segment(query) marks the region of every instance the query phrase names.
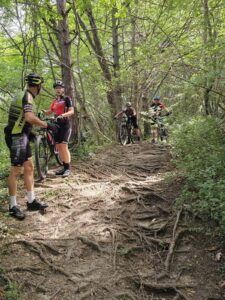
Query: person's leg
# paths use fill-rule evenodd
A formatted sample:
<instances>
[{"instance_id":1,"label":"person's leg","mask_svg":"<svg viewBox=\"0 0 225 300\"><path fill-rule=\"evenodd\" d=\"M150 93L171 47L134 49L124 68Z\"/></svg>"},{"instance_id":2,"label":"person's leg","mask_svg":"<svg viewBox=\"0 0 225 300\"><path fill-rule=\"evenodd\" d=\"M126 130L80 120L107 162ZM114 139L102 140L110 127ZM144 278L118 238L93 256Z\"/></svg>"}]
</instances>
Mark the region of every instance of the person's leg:
<instances>
[{"instance_id":1,"label":"person's leg","mask_svg":"<svg viewBox=\"0 0 225 300\"><path fill-rule=\"evenodd\" d=\"M59 131L57 147L58 151L59 151L59 155L63 163L64 168L56 172L56 175L61 175L64 177L66 177L70 175L70 169L71 157L70 152L68 148L68 144L70 137L71 133L71 129L69 124L62 124Z\"/></svg>"},{"instance_id":2,"label":"person's leg","mask_svg":"<svg viewBox=\"0 0 225 300\"><path fill-rule=\"evenodd\" d=\"M135 128L135 133L137 137L138 141L140 141L140 129L139 128Z\"/></svg>"},{"instance_id":3,"label":"person's leg","mask_svg":"<svg viewBox=\"0 0 225 300\"><path fill-rule=\"evenodd\" d=\"M9 200L9 205L11 209L13 206L17 206L16 198L17 186L17 177L20 175L21 171L22 168L17 166L11 166L10 173L7 180L8 184Z\"/></svg>"},{"instance_id":4,"label":"person's leg","mask_svg":"<svg viewBox=\"0 0 225 300\"><path fill-rule=\"evenodd\" d=\"M8 177L8 181L9 205L9 211L10 215L20 220L24 219L25 218L25 214L18 208L17 203L16 195L17 191L17 179L21 172L25 156L26 150L26 139L23 135L13 136L8 132L5 136L5 140L10 152L11 166L10 173Z\"/></svg>"},{"instance_id":5,"label":"person's leg","mask_svg":"<svg viewBox=\"0 0 225 300\"><path fill-rule=\"evenodd\" d=\"M48 207L48 205L44 203L41 203L37 197L35 196L34 187L34 167L32 159L31 158L24 162L24 182L27 192L27 206L28 210L36 211L37 210L44 209Z\"/></svg>"},{"instance_id":6,"label":"person's leg","mask_svg":"<svg viewBox=\"0 0 225 300\"><path fill-rule=\"evenodd\" d=\"M16 197L17 187L17 177L20 175L21 171L22 168L19 166L12 166L8 178L8 182L9 200L9 212L11 216L16 218L17 219L22 220L25 218L25 214L18 208L17 203Z\"/></svg>"},{"instance_id":7,"label":"person's leg","mask_svg":"<svg viewBox=\"0 0 225 300\"><path fill-rule=\"evenodd\" d=\"M157 126L154 122L154 124L152 124L151 129L152 141L150 142L154 143L157 142Z\"/></svg>"},{"instance_id":8,"label":"person's leg","mask_svg":"<svg viewBox=\"0 0 225 300\"><path fill-rule=\"evenodd\" d=\"M70 175L71 171L70 172L70 167L71 157L70 152L68 148L68 144L66 144L62 143L58 145L59 147L59 152L60 158L61 158L63 162L64 170L57 175L63 175L61 176L66 177Z\"/></svg>"},{"instance_id":9,"label":"person's leg","mask_svg":"<svg viewBox=\"0 0 225 300\"><path fill-rule=\"evenodd\" d=\"M135 134L137 136L137 140L140 141L140 130L137 122L137 118L138 117L134 116L130 119L132 120L132 124L134 128Z\"/></svg>"},{"instance_id":10,"label":"person's leg","mask_svg":"<svg viewBox=\"0 0 225 300\"><path fill-rule=\"evenodd\" d=\"M24 165L24 182L27 192L27 197L28 203L32 203L35 198L34 187L34 167L32 159L31 158L25 162Z\"/></svg>"},{"instance_id":11,"label":"person's leg","mask_svg":"<svg viewBox=\"0 0 225 300\"><path fill-rule=\"evenodd\" d=\"M155 142L157 141L157 129L154 127L152 130L152 139L153 137L152 141Z\"/></svg>"},{"instance_id":12,"label":"person's leg","mask_svg":"<svg viewBox=\"0 0 225 300\"><path fill-rule=\"evenodd\" d=\"M61 159L64 163L70 164L71 160L71 157L70 152L68 148L68 144L62 143L61 143L57 145L57 148L59 152L59 155Z\"/></svg>"}]
</instances>

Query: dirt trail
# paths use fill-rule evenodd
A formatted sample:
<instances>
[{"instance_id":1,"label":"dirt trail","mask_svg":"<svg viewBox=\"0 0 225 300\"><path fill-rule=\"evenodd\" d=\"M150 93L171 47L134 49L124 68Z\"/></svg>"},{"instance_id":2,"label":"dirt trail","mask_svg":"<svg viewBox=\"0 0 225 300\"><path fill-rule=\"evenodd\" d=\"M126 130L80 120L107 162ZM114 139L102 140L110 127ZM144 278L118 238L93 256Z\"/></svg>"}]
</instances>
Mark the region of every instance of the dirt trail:
<instances>
[{"instance_id":1,"label":"dirt trail","mask_svg":"<svg viewBox=\"0 0 225 300\"><path fill-rule=\"evenodd\" d=\"M189 231L187 214L180 210L176 211L173 206L175 198L179 193L180 183L175 178L171 184L165 178L167 173L173 169L170 159L168 147L144 144L124 147L117 145L100 152L89 160L74 162L73 175L67 179L57 178L50 174L45 182L36 185L36 192L40 198L48 202L49 206L47 214L31 213L27 211L27 218L21 222L11 219L7 221L11 234L9 238L1 241L1 264L5 269L9 279L17 282L23 299L42 300L120 299L169 300L188 299L201 300L224 299L217 285L220 279L217 264L214 259L214 252L210 251L211 242L195 231ZM19 199L22 208L25 204L22 195Z\"/></svg>"}]
</instances>

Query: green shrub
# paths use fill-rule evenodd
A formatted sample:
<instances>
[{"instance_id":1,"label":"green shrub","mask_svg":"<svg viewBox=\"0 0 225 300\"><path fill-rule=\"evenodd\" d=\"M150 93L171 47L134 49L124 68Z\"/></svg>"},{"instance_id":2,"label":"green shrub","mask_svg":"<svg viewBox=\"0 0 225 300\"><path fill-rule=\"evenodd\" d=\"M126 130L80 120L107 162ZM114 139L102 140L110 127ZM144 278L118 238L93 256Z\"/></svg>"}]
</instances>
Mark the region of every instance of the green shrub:
<instances>
[{"instance_id":1,"label":"green shrub","mask_svg":"<svg viewBox=\"0 0 225 300\"><path fill-rule=\"evenodd\" d=\"M10 283L7 287L5 294L5 300L21 300L21 298L18 291L17 285L14 283Z\"/></svg>"},{"instance_id":2,"label":"green shrub","mask_svg":"<svg viewBox=\"0 0 225 300\"><path fill-rule=\"evenodd\" d=\"M172 134L172 148L176 162L180 170L182 170L185 177L185 183L184 188L178 200L179 202L186 203L198 216L209 218L218 222L225 229L225 145L225 137L223 132L220 127L220 121L212 117L196 116L184 121L180 124L175 125Z\"/></svg>"}]
</instances>

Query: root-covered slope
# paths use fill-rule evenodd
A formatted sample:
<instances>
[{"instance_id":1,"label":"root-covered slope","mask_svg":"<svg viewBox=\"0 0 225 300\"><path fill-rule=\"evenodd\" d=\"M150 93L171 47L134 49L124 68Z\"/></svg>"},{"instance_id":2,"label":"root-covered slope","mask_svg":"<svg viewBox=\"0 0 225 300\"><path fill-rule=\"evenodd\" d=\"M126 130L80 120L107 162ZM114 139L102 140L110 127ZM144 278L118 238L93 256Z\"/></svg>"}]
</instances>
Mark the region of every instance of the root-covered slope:
<instances>
[{"instance_id":1,"label":"root-covered slope","mask_svg":"<svg viewBox=\"0 0 225 300\"><path fill-rule=\"evenodd\" d=\"M1 264L5 269L8 278L17 282L23 299L60 299L97 299L158 299L162 300L177 299L223 299L216 284L219 280L216 263L213 259L213 254L209 249L210 243L200 234L188 225L187 216L183 210L176 210L173 205L180 188L179 181L175 179L169 183L165 178L172 169L168 147L144 144L123 147L116 145L100 152L91 159L74 162L73 175L67 179L57 178L50 174L45 182L36 185L36 193L50 205L46 214L33 213L27 212L27 218L22 222L9 219L8 224L11 229L11 236L1 242ZM24 198L19 198L21 208L25 205Z\"/></svg>"}]
</instances>

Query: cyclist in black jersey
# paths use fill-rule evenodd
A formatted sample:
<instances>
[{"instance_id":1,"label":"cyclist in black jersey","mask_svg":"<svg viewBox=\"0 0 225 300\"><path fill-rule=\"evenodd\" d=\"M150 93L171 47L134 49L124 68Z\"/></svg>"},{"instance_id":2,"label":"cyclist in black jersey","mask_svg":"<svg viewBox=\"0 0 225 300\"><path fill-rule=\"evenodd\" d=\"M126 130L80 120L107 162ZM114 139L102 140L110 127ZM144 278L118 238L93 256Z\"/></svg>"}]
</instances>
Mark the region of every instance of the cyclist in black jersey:
<instances>
[{"instance_id":1,"label":"cyclist in black jersey","mask_svg":"<svg viewBox=\"0 0 225 300\"><path fill-rule=\"evenodd\" d=\"M56 129L54 124L44 122L33 114L34 99L39 93L43 82L43 78L33 72L24 78L26 80L27 86L24 92L18 95L12 102L9 110L8 123L4 130L6 143L10 152L11 164L11 168L8 180L9 202L9 212L11 216L21 220L25 218L25 214L20 209L17 205L16 192L17 194L17 179L23 168L24 178L24 182L27 192L27 210L38 210L46 208L47 205L39 201L34 192L34 166L33 166L31 149L29 143L29 139L31 135L32 125L35 125L42 128L48 128L52 130Z\"/></svg>"},{"instance_id":2,"label":"cyclist in black jersey","mask_svg":"<svg viewBox=\"0 0 225 300\"><path fill-rule=\"evenodd\" d=\"M131 102L127 102L126 105L126 107L121 111L117 113L114 117L114 119L117 119L120 115L125 114L130 119L135 131L136 137L137 135L137 139L140 143L140 131L139 126L137 122L137 114L135 108L133 107L132 106Z\"/></svg>"}]
</instances>

